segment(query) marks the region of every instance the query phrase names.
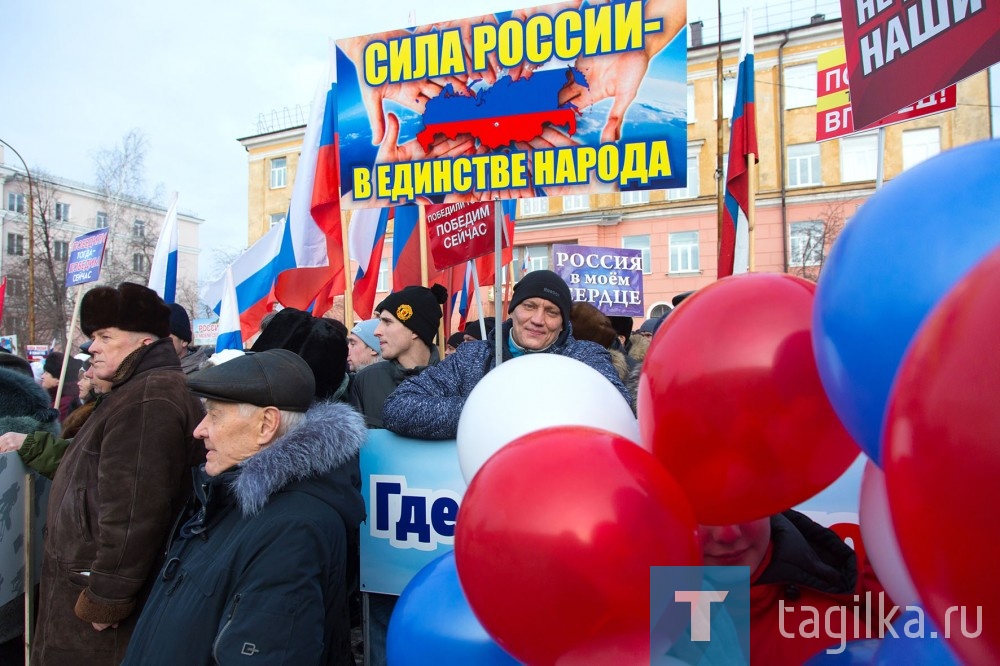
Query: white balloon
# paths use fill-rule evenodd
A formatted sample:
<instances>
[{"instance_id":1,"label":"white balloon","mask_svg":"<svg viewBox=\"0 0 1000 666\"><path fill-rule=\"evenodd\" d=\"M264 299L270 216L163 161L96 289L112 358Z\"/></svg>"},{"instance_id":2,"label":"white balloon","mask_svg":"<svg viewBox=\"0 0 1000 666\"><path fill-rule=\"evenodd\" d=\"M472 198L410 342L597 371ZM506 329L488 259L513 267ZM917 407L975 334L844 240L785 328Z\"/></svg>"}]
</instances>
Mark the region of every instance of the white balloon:
<instances>
[{"instance_id":1,"label":"white balloon","mask_svg":"<svg viewBox=\"0 0 1000 666\"><path fill-rule=\"evenodd\" d=\"M457 446L461 471L468 483L490 456L520 436L549 427L565 425L589 426L617 434L639 444L641 440L637 421L629 405L613 384L597 371L580 361L568 357L548 353L527 355L505 362L484 376L469 395L460 417L457 434Z\"/></svg>"},{"instance_id":2,"label":"white balloon","mask_svg":"<svg viewBox=\"0 0 1000 666\"><path fill-rule=\"evenodd\" d=\"M884 588L895 604L901 607L920 605L920 599L904 562L895 533L886 492L884 473L870 459L866 464L862 479L860 498L859 517L860 529L864 547L873 570Z\"/></svg>"}]
</instances>

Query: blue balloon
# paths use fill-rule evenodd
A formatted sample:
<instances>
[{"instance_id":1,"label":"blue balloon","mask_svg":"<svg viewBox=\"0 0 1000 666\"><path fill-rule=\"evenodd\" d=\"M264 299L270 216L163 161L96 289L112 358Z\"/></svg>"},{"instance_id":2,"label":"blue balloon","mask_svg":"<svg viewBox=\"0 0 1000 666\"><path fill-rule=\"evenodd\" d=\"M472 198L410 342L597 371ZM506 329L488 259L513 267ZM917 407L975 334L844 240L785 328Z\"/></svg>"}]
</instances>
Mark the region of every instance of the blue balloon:
<instances>
[{"instance_id":1,"label":"blue balloon","mask_svg":"<svg viewBox=\"0 0 1000 666\"><path fill-rule=\"evenodd\" d=\"M454 555L452 551L429 563L418 572L402 592L391 617L387 637L387 662L393 666L438 666L442 664L474 664L488 666L515 666L519 663L495 643L475 617L460 587Z\"/></svg>"},{"instance_id":2,"label":"blue balloon","mask_svg":"<svg viewBox=\"0 0 1000 666\"><path fill-rule=\"evenodd\" d=\"M910 666L962 666L960 662L947 644L943 633L939 631L923 610L907 610L892 625L898 637L888 633L882 641L875 658L874 666L894 666L898 664L906 664Z\"/></svg>"},{"instance_id":3,"label":"blue balloon","mask_svg":"<svg viewBox=\"0 0 1000 666\"><path fill-rule=\"evenodd\" d=\"M838 646L822 650L805 662L805 666L871 666L882 641L878 639L861 639L847 642L843 649L838 652L831 652L827 650L837 650Z\"/></svg>"},{"instance_id":4,"label":"blue balloon","mask_svg":"<svg viewBox=\"0 0 1000 666\"><path fill-rule=\"evenodd\" d=\"M904 353L926 315L973 266L1000 244L1000 183L996 171L1000 160L1000 141L990 140L949 150L903 173L870 198L844 228L827 259L817 286L813 319L813 344L821 380L831 403L844 425L868 456L881 466L881 434L891 386Z\"/></svg>"}]
</instances>

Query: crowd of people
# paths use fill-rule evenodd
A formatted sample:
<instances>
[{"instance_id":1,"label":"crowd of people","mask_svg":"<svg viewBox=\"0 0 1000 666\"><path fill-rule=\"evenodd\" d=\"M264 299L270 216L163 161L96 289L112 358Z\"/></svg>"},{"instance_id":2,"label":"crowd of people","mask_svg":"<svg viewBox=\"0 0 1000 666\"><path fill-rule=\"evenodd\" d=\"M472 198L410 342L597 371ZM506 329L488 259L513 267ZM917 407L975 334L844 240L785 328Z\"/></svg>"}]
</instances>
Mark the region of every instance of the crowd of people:
<instances>
[{"instance_id":1,"label":"crowd of people","mask_svg":"<svg viewBox=\"0 0 1000 666\"><path fill-rule=\"evenodd\" d=\"M454 439L463 405L476 384L496 366L498 339L502 361L535 354L558 354L585 363L602 375L635 410L635 386L646 350L664 317L647 320L633 333L631 318L610 318L591 305L572 302L566 282L549 270L528 272L515 286L504 320L476 320L448 339L443 358L437 340L446 293L439 287L408 286L390 294L375 308L375 317L347 329L341 322L289 308L270 315L249 350L213 357L191 345L191 323L181 305L167 305L147 287L129 283L91 288L81 302L82 364L69 366L58 409L52 407L63 358L50 354L38 383L27 360L0 352L0 453L15 452L28 467L51 479L37 618L31 649L32 664L132 664L227 663L259 655L268 663L354 664L359 658L359 531L367 516L358 458L368 428L383 428L413 439ZM776 622L779 601L860 607L858 592L877 589L877 581L836 534L793 511L741 525L701 526L702 551L707 564L747 566L752 573L751 612L752 650L770 663L799 663L835 639L818 635L807 641L782 641ZM385 636L396 597L371 594L364 646L370 664L385 664ZM16 614L0 611L0 622L16 621Z\"/></svg>"}]
</instances>

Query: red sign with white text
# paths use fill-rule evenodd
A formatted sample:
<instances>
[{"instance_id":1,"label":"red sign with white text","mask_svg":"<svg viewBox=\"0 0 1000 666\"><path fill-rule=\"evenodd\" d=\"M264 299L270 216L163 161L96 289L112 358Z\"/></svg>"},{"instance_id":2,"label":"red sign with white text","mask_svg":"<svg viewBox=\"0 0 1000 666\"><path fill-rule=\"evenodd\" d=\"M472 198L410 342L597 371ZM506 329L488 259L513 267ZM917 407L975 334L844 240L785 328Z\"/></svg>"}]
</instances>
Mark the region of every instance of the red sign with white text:
<instances>
[{"instance_id":1,"label":"red sign with white text","mask_svg":"<svg viewBox=\"0 0 1000 666\"><path fill-rule=\"evenodd\" d=\"M1000 3L990 0L841 0L845 43L853 112L856 125L865 127L904 107L914 103L1000 61Z\"/></svg>"},{"instance_id":2,"label":"red sign with white text","mask_svg":"<svg viewBox=\"0 0 1000 666\"><path fill-rule=\"evenodd\" d=\"M496 204L492 200L482 202L427 205L426 210L427 229L431 253L436 270L440 271L494 251L495 210ZM508 240L504 233L502 246L507 248Z\"/></svg>"},{"instance_id":3,"label":"red sign with white text","mask_svg":"<svg viewBox=\"0 0 1000 666\"><path fill-rule=\"evenodd\" d=\"M855 129L849 90L848 70L846 64L845 49L842 47L819 55L817 66L817 101L816 132L817 142L823 141L878 127L885 126L954 109L956 106L957 88L954 84L932 94L877 121L862 128Z\"/></svg>"}]
</instances>

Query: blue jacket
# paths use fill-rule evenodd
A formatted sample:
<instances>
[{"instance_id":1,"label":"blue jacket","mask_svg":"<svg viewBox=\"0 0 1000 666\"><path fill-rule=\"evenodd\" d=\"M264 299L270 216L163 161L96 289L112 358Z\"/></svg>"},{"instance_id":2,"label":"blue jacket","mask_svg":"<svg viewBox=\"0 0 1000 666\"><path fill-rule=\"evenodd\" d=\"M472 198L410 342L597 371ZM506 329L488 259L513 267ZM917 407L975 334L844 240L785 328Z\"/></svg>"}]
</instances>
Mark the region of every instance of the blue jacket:
<instances>
[{"instance_id":1,"label":"blue jacket","mask_svg":"<svg viewBox=\"0 0 1000 666\"><path fill-rule=\"evenodd\" d=\"M202 467L195 470L195 496L181 517L163 567L135 629L124 663L143 666L215 663L352 664L345 569L348 556L347 530L358 526L365 516L363 499L351 480L360 446L366 434L362 419L349 405L327 401L313 406L299 425L239 465L214 478L205 475Z\"/></svg>"},{"instance_id":2,"label":"blue jacket","mask_svg":"<svg viewBox=\"0 0 1000 666\"><path fill-rule=\"evenodd\" d=\"M456 438L460 414L467 398L476 385L495 365L495 330L488 335L486 341L468 341L459 345L456 352L438 364L428 368L419 375L406 380L386 399L382 413L384 427L403 436L427 440L452 439ZM607 378L630 404L631 400L629 393L612 364L608 350L594 342L576 340L571 334L571 325L567 325L556 342L542 353L554 353L581 361ZM512 322L508 319L502 326L504 362L513 358L509 348L509 340Z\"/></svg>"}]
</instances>

